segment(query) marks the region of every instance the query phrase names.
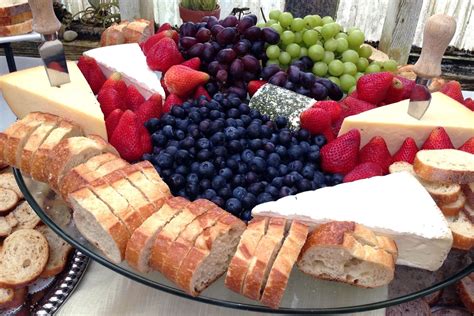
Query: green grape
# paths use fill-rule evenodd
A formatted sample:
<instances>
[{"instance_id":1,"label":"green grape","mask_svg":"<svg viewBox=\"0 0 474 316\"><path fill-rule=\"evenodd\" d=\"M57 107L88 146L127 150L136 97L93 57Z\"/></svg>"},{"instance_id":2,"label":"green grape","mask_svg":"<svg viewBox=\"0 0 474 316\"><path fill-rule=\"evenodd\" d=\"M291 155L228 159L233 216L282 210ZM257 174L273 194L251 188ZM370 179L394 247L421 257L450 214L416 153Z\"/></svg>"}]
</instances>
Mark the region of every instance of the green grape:
<instances>
[{"instance_id":1,"label":"green grape","mask_svg":"<svg viewBox=\"0 0 474 316\"><path fill-rule=\"evenodd\" d=\"M295 43L292 43L288 45L286 49L286 52L288 52L292 58L295 58L300 56L301 49L299 45Z\"/></svg>"},{"instance_id":2,"label":"green grape","mask_svg":"<svg viewBox=\"0 0 474 316\"><path fill-rule=\"evenodd\" d=\"M266 50L266 54L269 59L277 59L279 57L280 53L280 48L276 45L269 45Z\"/></svg>"},{"instance_id":3,"label":"green grape","mask_svg":"<svg viewBox=\"0 0 474 316\"><path fill-rule=\"evenodd\" d=\"M325 51L324 54L324 56L322 60L324 63L328 64L335 59L335 55L334 52L329 51Z\"/></svg>"},{"instance_id":4,"label":"green grape","mask_svg":"<svg viewBox=\"0 0 474 316\"><path fill-rule=\"evenodd\" d=\"M295 32L302 31L304 29L305 25L305 23L303 19L301 18L294 18L291 24L291 30Z\"/></svg>"},{"instance_id":5,"label":"green grape","mask_svg":"<svg viewBox=\"0 0 474 316\"><path fill-rule=\"evenodd\" d=\"M318 45L312 45L308 50L308 55L313 61L317 61L322 60L323 56L324 58L324 53L325 51L323 47Z\"/></svg>"},{"instance_id":6,"label":"green grape","mask_svg":"<svg viewBox=\"0 0 474 316\"><path fill-rule=\"evenodd\" d=\"M294 42L298 44L302 43L303 39L303 33L301 32L295 32L294 35L295 33L295 37Z\"/></svg>"},{"instance_id":7,"label":"green grape","mask_svg":"<svg viewBox=\"0 0 474 316\"><path fill-rule=\"evenodd\" d=\"M262 28L266 26L267 26L267 24L263 22L260 22L256 24L256 26Z\"/></svg>"},{"instance_id":8,"label":"green grape","mask_svg":"<svg viewBox=\"0 0 474 316\"><path fill-rule=\"evenodd\" d=\"M316 45L323 46L324 46L323 42L320 40L319 39L316 43Z\"/></svg>"},{"instance_id":9,"label":"green grape","mask_svg":"<svg viewBox=\"0 0 474 316\"><path fill-rule=\"evenodd\" d=\"M308 54L308 49L305 47L300 47L300 55L299 57L307 56Z\"/></svg>"},{"instance_id":10,"label":"green grape","mask_svg":"<svg viewBox=\"0 0 474 316\"><path fill-rule=\"evenodd\" d=\"M281 35L283 33L283 29L281 25L278 23L274 23L276 24L272 24L270 27L274 29L275 31Z\"/></svg>"},{"instance_id":11,"label":"green grape","mask_svg":"<svg viewBox=\"0 0 474 316\"><path fill-rule=\"evenodd\" d=\"M334 83L339 86L341 85L339 78L334 76L331 76L327 78L332 81Z\"/></svg>"},{"instance_id":12,"label":"green grape","mask_svg":"<svg viewBox=\"0 0 474 316\"><path fill-rule=\"evenodd\" d=\"M348 50L348 43L346 39L344 38L338 38L337 40L336 38L337 44L336 52L341 53L342 53Z\"/></svg>"},{"instance_id":13,"label":"green grape","mask_svg":"<svg viewBox=\"0 0 474 316\"><path fill-rule=\"evenodd\" d=\"M350 76L355 76L357 72L357 68L355 64L351 62L344 62L344 73L347 74L352 75Z\"/></svg>"},{"instance_id":14,"label":"green grape","mask_svg":"<svg viewBox=\"0 0 474 316\"><path fill-rule=\"evenodd\" d=\"M397 66L398 66L396 61L394 60L388 60L383 62L383 68L386 72L387 71L393 72L397 70Z\"/></svg>"},{"instance_id":15,"label":"green grape","mask_svg":"<svg viewBox=\"0 0 474 316\"><path fill-rule=\"evenodd\" d=\"M355 85L351 87L347 93L348 94L350 95L351 94L356 90L357 86Z\"/></svg>"},{"instance_id":16,"label":"green grape","mask_svg":"<svg viewBox=\"0 0 474 316\"><path fill-rule=\"evenodd\" d=\"M285 51L287 47L287 45L280 42L279 46L280 48L280 50Z\"/></svg>"},{"instance_id":17,"label":"green grape","mask_svg":"<svg viewBox=\"0 0 474 316\"><path fill-rule=\"evenodd\" d=\"M375 64L379 66L381 69L383 66L383 62L381 61L375 60L371 62L371 64Z\"/></svg>"},{"instance_id":18,"label":"green grape","mask_svg":"<svg viewBox=\"0 0 474 316\"><path fill-rule=\"evenodd\" d=\"M359 60L359 56L357 52L354 50L347 50L342 53L342 61L345 62L351 62L355 64Z\"/></svg>"},{"instance_id":19,"label":"green grape","mask_svg":"<svg viewBox=\"0 0 474 316\"><path fill-rule=\"evenodd\" d=\"M277 59L269 59L266 64L267 66L273 64L278 65L276 66L280 66L279 60Z\"/></svg>"},{"instance_id":20,"label":"green grape","mask_svg":"<svg viewBox=\"0 0 474 316\"><path fill-rule=\"evenodd\" d=\"M354 77L354 76L348 74L344 74L339 78L340 82L340 86L344 92L348 92L350 88L351 88L356 85L356 80Z\"/></svg>"},{"instance_id":21,"label":"green grape","mask_svg":"<svg viewBox=\"0 0 474 316\"><path fill-rule=\"evenodd\" d=\"M334 21L332 17L330 16L326 16L322 18L322 21L323 25L330 23L333 23Z\"/></svg>"},{"instance_id":22,"label":"green grape","mask_svg":"<svg viewBox=\"0 0 474 316\"><path fill-rule=\"evenodd\" d=\"M318 26L313 29L315 30L320 33L321 33L322 27L323 26Z\"/></svg>"},{"instance_id":23,"label":"green grape","mask_svg":"<svg viewBox=\"0 0 474 316\"><path fill-rule=\"evenodd\" d=\"M294 42L295 38L295 34L291 31L287 30L281 34L280 39L283 44L288 45Z\"/></svg>"},{"instance_id":24,"label":"green grape","mask_svg":"<svg viewBox=\"0 0 474 316\"><path fill-rule=\"evenodd\" d=\"M365 72L368 73L372 73L379 72L381 71L381 67L377 64L373 63L374 64L371 64L367 67Z\"/></svg>"},{"instance_id":25,"label":"green grape","mask_svg":"<svg viewBox=\"0 0 474 316\"><path fill-rule=\"evenodd\" d=\"M323 23L322 19L320 15L312 15L314 18L316 22L316 25L314 26L322 26L323 24Z\"/></svg>"},{"instance_id":26,"label":"green grape","mask_svg":"<svg viewBox=\"0 0 474 316\"><path fill-rule=\"evenodd\" d=\"M327 51L331 51L332 52L336 50L338 45L336 40L332 38L331 38L324 43L324 47Z\"/></svg>"},{"instance_id":27,"label":"green grape","mask_svg":"<svg viewBox=\"0 0 474 316\"><path fill-rule=\"evenodd\" d=\"M368 45L362 45L358 50L359 55L360 57L369 58L372 54L372 50L370 46Z\"/></svg>"},{"instance_id":28,"label":"green grape","mask_svg":"<svg viewBox=\"0 0 474 316\"><path fill-rule=\"evenodd\" d=\"M274 20L278 20L278 19L282 12L279 10L271 10L269 14L269 18Z\"/></svg>"},{"instance_id":29,"label":"green grape","mask_svg":"<svg viewBox=\"0 0 474 316\"><path fill-rule=\"evenodd\" d=\"M328 71L328 65L325 63L321 61L313 64L312 70L313 74L317 76L322 77L326 75Z\"/></svg>"},{"instance_id":30,"label":"green grape","mask_svg":"<svg viewBox=\"0 0 474 316\"><path fill-rule=\"evenodd\" d=\"M357 70L361 72L365 71L369 64L369 61L364 57L360 57L356 64L357 68Z\"/></svg>"},{"instance_id":31,"label":"green grape","mask_svg":"<svg viewBox=\"0 0 474 316\"><path fill-rule=\"evenodd\" d=\"M347 34L343 32L338 32L340 33L336 34L335 39L337 39L342 38L347 39L348 34L347 36Z\"/></svg>"},{"instance_id":32,"label":"green grape","mask_svg":"<svg viewBox=\"0 0 474 316\"><path fill-rule=\"evenodd\" d=\"M335 36L338 32L338 27L336 23L330 23L323 25L321 30L321 34L325 40L326 40Z\"/></svg>"},{"instance_id":33,"label":"green grape","mask_svg":"<svg viewBox=\"0 0 474 316\"><path fill-rule=\"evenodd\" d=\"M315 17L311 15L308 15L304 17L303 20L305 24L305 27L309 29L314 28L316 25L317 27L317 21Z\"/></svg>"},{"instance_id":34,"label":"green grape","mask_svg":"<svg viewBox=\"0 0 474 316\"><path fill-rule=\"evenodd\" d=\"M282 12L278 18L279 23L280 21L281 26L285 28L290 26L293 20L293 15L289 12Z\"/></svg>"},{"instance_id":35,"label":"green grape","mask_svg":"<svg viewBox=\"0 0 474 316\"><path fill-rule=\"evenodd\" d=\"M348 38L347 39L350 47L354 48L358 48L364 43L365 37L364 33L362 31L358 30L354 30L348 34Z\"/></svg>"},{"instance_id":36,"label":"green grape","mask_svg":"<svg viewBox=\"0 0 474 316\"><path fill-rule=\"evenodd\" d=\"M361 30L357 27L349 27L346 32L348 34L355 30L359 30L359 31Z\"/></svg>"},{"instance_id":37,"label":"green grape","mask_svg":"<svg viewBox=\"0 0 474 316\"><path fill-rule=\"evenodd\" d=\"M303 37L303 42L305 43L307 47L309 47L315 44L318 40L318 33L314 30L308 30L304 32Z\"/></svg>"},{"instance_id":38,"label":"green grape","mask_svg":"<svg viewBox=\"0 0 474 316\"><path fill-rule=\"evenodd\" d=\"M272 25L278 23L278 22L277 18L276 20L274 19L271 19L267 20L267 25L271 26Z\"/></svg>"},{"instance_id":39,"label":"green grape","mask_svg":"<svg viewBox=\"0 0 474 316\"><path fill-rule=\"evenodd\" d=\"M343 63L339 60L333 60L333 61L329 63L328 68L329 74L331 74L333 76L338 76L342 75L344 71L344 67Z\"/></svg>"},{"instance_id":40,"label":"green grape","mask_svg":"<svg viewBox=\"0 0 474 316\"><path fill-rule=\"evenodd\" d=\"M279 57L278 58L279 62L284 65L290 64L291 58L290 54L284 51L285 52L281 52Z\"/></svg>"},{"instance_id":41,"label":"green grape","mask_svg":"<svg viewBox=\"0 0 474 316\"><path fill-rule=\"evenodd\" d=\"M355 75L356 80L360 80L358 79L364 75L365 74L361 72L357 72L356 77Z\"/></svg>"}]
</instances>

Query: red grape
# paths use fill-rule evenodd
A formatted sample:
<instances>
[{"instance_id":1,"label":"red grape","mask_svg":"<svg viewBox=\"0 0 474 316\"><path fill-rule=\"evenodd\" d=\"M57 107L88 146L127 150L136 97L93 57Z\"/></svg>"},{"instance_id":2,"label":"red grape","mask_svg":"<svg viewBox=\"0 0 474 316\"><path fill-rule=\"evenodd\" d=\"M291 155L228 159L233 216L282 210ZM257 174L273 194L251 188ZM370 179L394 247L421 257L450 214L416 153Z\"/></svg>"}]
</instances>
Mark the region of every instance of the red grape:
<instances>
[{"instance_id":1,"label":"red grape","mask_svg":"<svg viewBox=\"0 0 474 316\"><path fill-rule=\"evenodd\" d=\"M280 86L284 86L287 80L287 74L283 71L279 71L270 78L268 82L275 85Z\"/></svg>"},{"instance_id":2,"label":"red grape","mask_svg":"<svg viewBox=\"0 0 474 316\"><path fill-rule=\"evenodd\" d=\"M218 71L219 62L215 61L213 61L209 63L207 67L207 72L211 75L216 75Z\"/></svg>"},{"instance_id":3,"label":"red grape","mask_svg":"<svg viewBox=\"0 0 474 316\"><path fill-rule=\"evenodd\" d=\"M326 99L328 95L328 91L326 87L323 85L319 83L315 82L313 86L310 88L311 96L312 97L317 100L322 100Z\"/></svg>"},{"instance_id":4,"label":"red grape","mask_svg":"<svg viewBox=\"0 0 474 316\"><path fill-rule=\"evenodd\" d=\"M180 32L182 36L191 36L193 37L196 33L197 30L194 23L192 22L185 22L187 23L183 23L180 28Z\"/></svg>"},{"instance_id":5,"label":"red grape","mask_svg":"<svg viewBox=\"0 0 474 316\"><path fill-rule=\"evenodd\" d=\"M188 36L184 36L186 37L181 37L180 42L182 48L187 50L188 49L198 42L196 38Z\"/></svg>"},{"instance_id":6,"label":"red grape","mask_svg":"<svg viewBox=\"0 0 474 316\"><path fill-rule=\"evenodd\" d=\"M215 50L211 43L207 42L208 43L204 43L204 48L202 52L201 57L204 61L211 62L213 59L215 55Z\"/></svg>"},{"instance_id":7,"label":"red grape","mask_svg":"<svg viewBox=\"0 0 474 316\"><path fill-rule=\"evenodd\" d=\"M230 63L235 59L237 55L234 50L230 48L226 48L218 52L215 59L221 63Z\"/></svg>"},{"instance_id":8,"label":"red grape","mask_svg":"<svg viewBox=\"0 0 474 316\"><path fill-rule=\"evenodd\" d=\"M260 68L260 63L258 59L251 55L245 55L242 59L244 66L245 70L250 72L255 73L259 72Z\"/></svg>"},{"instance_id":9,"label":"red grape","mask_svg":"<svg viewBox=\"0 0 474 316\"><path fill-rule=\"evenodd\" d=\"M235 29L235 28L230 27L226 27L216 35L216 39L219 44L224 45L233 43L234 39L235 38L237 33Z\"/></svg>"},{"instance_id":10,"label":"red grape","mask_svg":"<svg viewBox=\"0 0 474 316\"><path fill-rule=\"evenodd\" d=\"M209 18L207 22L207 28L210 29L213 27L213 26L218 24L218 20L217 18L213 16L209 16Z\"/></svg>"},{"instance_id":11,"label":"red grape","mask_svg":"<svg viewBox=\"0 0 474 316\"><path fill-rule=\"evenodd\" d=\"M216 79L223 83L226 83L227 82L228 74L226 70L220 70L217 72Z\"/></svg>"},{"instance_id":12,"label":"red grape","mask_svg":"<svg viewBox=\"0 0 474 316\"><path fill-rule=\"evenodd\" d=\"M225 27L233 27L237 25L238 21L237 17L233 15L230 15L228 16L222 20L221 25Z\"/></svg>"},{"instance_id":13,"label":"red grape","mask_svg":"<svg viewBox=\"0 0 474 316\"><path fill-rule=\"evenodd\" d=\"M265 41L270 44L278 44L279 40L280 40L280 36L273 28L269 27L264 27L266 28L262 28L262 36Z\"/></svg>"},{"instance_id":14,"label":"red grape","mask_svg":"<svg viewBox=\"0 0 474 316\"><path fill-rule=\"evenodd\" d=\"M190 57L199 57L203 51L204 47L204 44L202 43L197 43L193 45L187 52Z\"/></svg>"},{"instance_id":15,"label":"red grape","mask_svg":"<svg viewBox=\"0 0 474 316\"><path fill-rule=\"evenodd\" d=\"M248 53L250 48L249 44L247 42L249 41L242 41L242 40L235 44L233 48L238 55L244 55Z\"/></svg>"},{"instance_id":16,"label":"red grape","mask_svg":"<svg viewBox=\"0 0 474 316\"><path fill-rule=\"evenodd\" d=\"M249 28L255 25L252 18L247 16L245 16L239 21L237 27L238 31L242 34L243 33Z\"/></svg>"},{"instance_id":17,"label":"red grape","mask_svg":"<svg viewBox=\"0 0 474 316\"><path fill-rule=\"evenodd\" d=\"M198 41L202 43L207 42L211 39L211 32L209 29L205 28L202 28L197 31L195 36Z\"/></svg>"},{"instance_id":18,"label":"red grape","mask_svg":"<svg viewBox=\"0 0 474 316\"><path fill-rule=\"evenodd\" d=\"M261 39L262 33L261 29L260 28L256 26L253 26L249 28L244 32L244 38L245 38L251 41L256 41Z\"/></svg>"},{"instance_id":19,"label":"red grape","mask_svg":"<svg viewBox=\"0 0 474 316\"><path fill-rule=\"evenodd\" d=\"M256 42L252 43L251 50L252 54L257 56L263 52L264 52L265 42L263 41L254 41Z\"/></svg>"},{"instance_id":20,"label":"red grape","mask_svg":"<svg viewBox=\"0 0 474 316\"><path fill-rule=\"evenodd\" d=\"M312 87L316 80L315 76L311 73L304 73L304 71L301 75L301 82L302 86L308 89Z\"/></svg>"},{"instance_id":21,"label":"red grape","mask_svg":"<svg viewBox=\"0 0 474 316\"><path fill-rule=\"evenodd\" d=\"M211 27L211 31L212 35L217 36L217 34L221 32L224 28L223 26L219 24L215 24L215 25Z\"/></svg>"},{"instance_id":22,"label":"red grape","mask_svg":"<svg viewBox=\"0 0 474 316\"><path fill-rule=\"evenodd\" d=\"M299 83L300 79L300 74L301 72L299 68L293 65L289 67L287 73L288 71L288 77L289 81L293 82L294 83Z\"/></svg>"},{"instance_id":23,"label":"red grape","mask_svg":"<svg viewBox=\"0 0 474 316\"><path fill-rule=\"evenodd\" d=\"M243 74L244 70L244 66L242 61L239 59L235 59L232 63L229 71L233 78L241 78Z\"/></svg>"}]
</instances>

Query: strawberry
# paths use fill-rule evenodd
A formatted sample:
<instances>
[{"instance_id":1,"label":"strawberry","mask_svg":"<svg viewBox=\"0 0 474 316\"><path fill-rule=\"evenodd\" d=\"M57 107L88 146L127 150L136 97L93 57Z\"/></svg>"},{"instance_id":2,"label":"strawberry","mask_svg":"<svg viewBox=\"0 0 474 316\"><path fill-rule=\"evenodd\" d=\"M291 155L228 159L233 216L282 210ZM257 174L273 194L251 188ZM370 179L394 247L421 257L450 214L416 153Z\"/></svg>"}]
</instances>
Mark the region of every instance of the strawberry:
<instances>
[{"instance_id":1,"label":"strawberry","mask_svg":"<svg viewBox=\"0 0 474 316\"><path fill-rule=\"evenodd\" d=\"M454 147L451 141L449 136L443 127L438 127L434 129L433 129L428 137L423 144L421 149L425 150L436 149L453 149Z\"/></svg>"},{"instance_id":2,"label":"strawberry","mask_svg":"<svg viewBox=\"0 0 474 316\"><path fill-rule=\"evenodd\" d=\"M107 118L110 113L116 109L120 109L124 111L127 109L124 97L123 99L118 92L112 88L106 89L102 88L98 95L98 101L105 118Z\"/></svg>"},{"instance_id":3,"label":"strawberry","mask_svg":"<svg viewBox=\"0 0 474 316\"><path fill-rule=\"evenodd\" d=\"M384 174L388 173L388 168L392 162L392 158L386 144L385 140L379 136L375 136L365 145L361 149L359 153L359 160L362 164L362 162L373 162L378 164L382 169Z\"/></svg>"},{"instance_id":4,"label":"strawberry","mask_svg":"<svg viewBox=\"0 0 474 316\"><path fill-rule=\"evenodd\" d=\"M144 101L145 103L145 99L137 89L134 85L130 84L127 88L126 101L129 110L135 111Z\"/></svg>"},{"instance_id":5,"label":"strawberry","mask_svg":"<svg viewBox=\"0 0 474 316\"><path fill-rule=\"evenodd\" d=\"M94 94L98 94L100 90L106 79L99 67L97 63L93 58L85 56L81 56L77 64L78 67L81 71L92 90Z\"/></svg>"},{"instance_id":6,"label":"strawberry","mask_svg":"<svg viewBox=\"0 0 474 316\"><path fill-rule=\"evenodd\" d=\"M449 81L442 86L439 91L450 97L458 102L463 103L464 103L464 100L461 89L461 86L459 82L452 80L454 81Z\"/></svg>"},{"instance_id":7,"label":"strawberry","mask_svg":"<svg viewBox=\"0 0 474 316\"><path fill-rule=\"evenodd\" d=\"M156 32L156 33L160 33L160 32L172 29L172 28L171 24L166 22L167 23L163 23Z\"/></svg>"},{"instance_id":8,"label":"strawberry","mask_svg":"<svg viewBox=\"0 0 474 316\"><path fill-rule=\"evenodd\" d=\"M148 54L154 45L155 45L159 42L164 38L166 37L170 38L174 40L177 45L178 41L178 37L179 37L178 33L174 30L166 30L155 34L146 40L143 45L143 52L145 55L149 55Z\"/></svg>"},{"instance_id":9,"label":"strawberry","mask_svg":"<svg viewBox=\"0 0 474 316\"><path fill-rule=\"evenodd\" d=\"M376 108L376 106L375 105L362 100L353 98L352 96L347 96L342 102L343 108L343 117L345 117L358 114ZM344 109L345 105L346 109Z\"/></svg>"},{"instance_id":10,"label":"strawberry","mask_svg":"<svg viewBox=\"0 0 474 316\"><path fill-rule=\"evenodd\" d=\"M474 100L471 98L466 98L464 101L464 105L471 110L474 111Z\"/></svg>"},{"instance_id":11,"label":"strawberry","mask_svg":"<svg viewBox=\"0 0 474 316\"><path fill-rule=\"evenodd\" d=\"M118 124L120 119L124 112L120 109L115 109L110 113L105 121L106 128L108 137L110 139L112 136L113 132Z\"/></svg>"},{"instance_id":12,"label":"strawberry","mask_svg":"<svg viewBox=\"0 0 474 316\"><path fill-rule=\"evenodd\" d=\"M474 137L472 137L468 139L462 146L458 148L459 150L464 151L469 153L474 154Z\"/></svg>"},{"instance_id":13,"label":"strawberry","mask_svg":"<svg viewBox=\"0 0 474 316\"><path fill-rule=\"evenodd\" d=\"M419 149L418 148L416 143L413 138L409 137L407 137L402 144L398 151L394 154L393 158L393 162L402 161L404 161L412 164Z\"/></svg>"},{"instance_id":14,"label":"strawberry","mask_svg":"<svg viewBox=\"0 0 474 316\"><path fill-rule=\"evenodd\" d=\"M162 108L163 104L163 99L161 94L157 93L156 93L152 95L148 98L148 101L152 101L156 103L156 105Z\"/></svg>"},{"instance_id":15,"label":"strawberry","mask_svg":"<svg viewBox=\"0 0 474 316\"><path fill-rule=\"evenodd\" d=\"M402 81L397 78L394 78L392 84L389 88L386 96L383 102L383 103L388 104L396 103L397 102L402 100L405 91L404 88Z\"/></svg>"},{"instance_id":16,"label":"strawberry","mask_svg":"<svg viewBox=\"0 0 474 316\"><path fill-rule=\"evenodd\" d=\"M174 105L178 105L178 106L182 105L184 101L182 100L181 99L181 98L174 94L170 94L166 99L163 106L163 113L165 113L169 112Z\"/></svg>"},{"instance_id":17,"label":"strawberry","mask_svg":"<svg viewBox=\"0 0 474 316\"><path fill-rule=\"evenodd\" d=\"M415 81L413 80L411 80L402 76L398 76L398 75L394 77L399 80L403 85L403 93L401 99L401 100L408 99L409 99L412 91L415 85Z\"/></svg>"},{"instance_id":18,"label":"strawberry","mask_svg":"<svg viewBox=\"0 0 474 316\"><path fill-rule=\"evenodd\" d=\"M331 118L331 122L335 122L341 117L342 113L342 108L340 104L338 102L330 100L325 100L327 101L319 101L315 103L312 107L315 108L320 108L325 110L329 113Z\"/></svg>"},{"instance_id":19,"label":"strawberry","mask_svg":"<svg viewBox=\"0 0 474 316\"><path fill-rule=\"evenodd\" d=\"M386 97L388 91L393 82L394 75L389 72L381 72L377 73L373 73L367 74L359 78L357 82L357 93L359 99L376 105L383 101Z\"/></svg>"},{"instance_id":20,"label":"strawberry","mask_svg":"<svg viewBox=\"0 0 474 316\"><path fill-rule=\"evenodd\" d=\"M358 165L343 178L344 183L356 181L358 180L370 178L376 176L381 176L383 175L383 171L381 167L377 164L372 162L365 162Z\"/></svg>"},{"instance_id":21,"label":"strawberry","mask_svg":"<svg viewBox=\"0 0 474 316\"><path fill-rule=\"evenodd\" d=\"M259 89L265 84L268 82L264 80L253 80L249 82L247 86L247 90L250 96L253 96L257 91Z\"/></svg>"},{"instance_id":22,"label":"strawberry","mask_svg":"<svg viewBox=\"0 0 474 316\"><path fill-rule=\"evenodd\" d=\"M212 100L206 89L202 86L198 86L194 93L194 99L199 99L200 96L204 95L208 101Z\"/></svg>"},{"instance_id":23,"label":"strawberry","mask_svg":"<svg viewBox=\"0 0 474 316\"><path fill-rule=\"evenodd\" d=\"M181 54L176 43L170 37L165 37L153 46L149 51L147 55L146 60L148 65L152 70L157 71L165 72L174 65L178 65L184 61L184 59Z\"/></svg>"},{"instance_id":24,"label":"strawberry","mask_svg":"<svg viewBox=\"0 0 474 316\"><path fill-rule=\"evenodd\" d=\"M161 117L161 110L162 112L161 104L159 105L155 102L152 100L148 100L142 103L135 112L137 118L140 125L144 125L149 119L153 118L157 118Z\"/></svg>"},{"instance_id":25,"label":"strawberry","mask_svg":"<svg viewBox=\"0 0 474 316\"><path fill-rule=\"evenodd\" d=\"M331 141L324 146L322 148L320 152L321 162L321 166L324 171L334 173L340 173L345 174L352 170L358 164L358 155L360 143L360 133L357 129L353 129L348 132Z\"/></svg>"},{"instance_id":26,"label":"strawberry","mask_svg":"<svg viewBox=\"0 0 474 316\"><path fill-rule=\"evenodd\" d=\"M119 94L125 101L126 98L127 90L127 86L123 80L122 81L122 76L119 72L115 72L105 81L101 89L101 90L110 89L110 88L116 90Z\"/></svg>"},{"instance_id":27,"label":"strawberry","mask_svg":"<svg viewBox=\"0 0 474 316\"><path fill-rule=\"evenodd\" d=\"M199 70L200 69L201 61L199 57L195 57L193 58L192 58L183 62L181 65L186 66L190 68L195 70Z\"/></svg>"},{"instance_id":28,"label":"strawberry","mask_svg":"<svg viewBox=\"0 0 474 316\"><path fill-rule=\"evenodd\" d=\"M196 87L205 83L209 80L209 74L199 71L194 70L188 67L181 65L176 65L169 68L169 70L165 73L164 77L165 83L170 93L175 94L181 97L185 96L195 89Z\"/></svg>"},{"instance_id":29,"label":"strawberry","mask_svg":"<svg viewBox=\"0 0 474 316\"><path fill-rule=\"evenodd\" d=\"M163 89L165 93L166 98L169 94L170 94L166 86L164 79L164 77L161 77L160 82Z\"/></svg>"},{"instance_id":30,"label":"strawberry","mask_svg":"<svg viewBox=\"0 0 474 316\"><path fill-rule=\"evenodd\" d=\"M126 110L123 114L111 137L109 141L117 150L120 154L122 158L130 162L139 160L143 154L143 148L142 141L140 133L140 126L136 114L129 110Z\"/></svg>"},{"instance_id":31,"label":"strawberry","mask_svg":"<svg viewBox=\"0 0 474 316\"><path fill-rule=\"evenodd\" d=\"M358 95L357 90L354 90L353 92L348 95L349 96L350 96L356 99L359 99Z\"/></svg>"},{"instance_id":32,"label":"strawberry","mask_svg":"<svg viewBox=\"0 0 474 316\"><path fill-rule=\"evenodd\" d=\"M146 153L150 153L153 149L151 137L148 131L144 126L140 126L139 129L140 141L142 148L142 156Z\"/></svg>"},{"instance_id":33,"label":"strawberry","mask_svg":"<svg viewBox=\"0 0 474 316\"><path fill-rule=\"evenodd\" d=\"M329 112L323 109L319 108L310 108L300 113L300 122L301 128L307 129L311 134L319 134L331 127L331 116Z\"/></svg>"},{"instance_id":34,"label":"strawberry","mask_svg":"<svg viewBox=\"0 0 474 316\"><path fill-rule=\"evenodd\" d=\"M323 130L321 134L326 138L326 141L327 143L335 139L337 137L334 135L337 135L331 127L326 128L328 129Z\"/></svg>"}]
</instances>

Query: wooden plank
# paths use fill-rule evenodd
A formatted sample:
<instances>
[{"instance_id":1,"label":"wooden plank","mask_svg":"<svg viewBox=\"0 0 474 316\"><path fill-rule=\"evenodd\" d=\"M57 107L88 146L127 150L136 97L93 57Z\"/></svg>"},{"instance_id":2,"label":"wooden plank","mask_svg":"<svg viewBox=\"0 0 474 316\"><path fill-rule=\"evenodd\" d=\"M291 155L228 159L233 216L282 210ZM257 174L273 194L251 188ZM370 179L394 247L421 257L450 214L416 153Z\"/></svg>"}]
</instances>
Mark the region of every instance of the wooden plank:
<instances>
[{"instance_id":1,"label":"wooden plank","mask_svg":"<svg viewBox=\"0 0 474 316\"><path fill-rule=\"evenodd\" d=\"M285 11L288 11L292 13L294 17L303 17L307 15L316 14L320 15L322 17L327 16L331 16L336 19L336 16L339 4L339 0L309 0L305 1L297 0L285 0Z\"/></svg>"},{"instance_id":2,"label":"wooden plank","mask_svg":"<svg viewBox=\"0 0 474 316\"><path fill-rule=\"evenodd\" d=\"M407 63L408 58L415 34L419 16L424 1L412 0L391 0L388 4L386 17L384 23L380 43L378 48L389 55L389 57L395 60L402 65Z\"/></svg>"}]
</instances>

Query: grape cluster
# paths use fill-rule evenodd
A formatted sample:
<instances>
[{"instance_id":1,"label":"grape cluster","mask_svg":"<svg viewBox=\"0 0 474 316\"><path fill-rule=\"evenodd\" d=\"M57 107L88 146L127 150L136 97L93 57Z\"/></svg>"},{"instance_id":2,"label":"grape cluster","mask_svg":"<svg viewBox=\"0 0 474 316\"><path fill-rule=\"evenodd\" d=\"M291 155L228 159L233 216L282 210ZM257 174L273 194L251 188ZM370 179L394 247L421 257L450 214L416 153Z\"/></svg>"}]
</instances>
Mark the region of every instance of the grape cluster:
<instances>
[{"instance_id":1,"label":"grape cluster","mask_svg":"<svg viewBox=\"0 0 474 316\"><path fill-rule=\"evenodd\" d=\"M341 25L337 23L329 16L322 18L318 15L309 15L302 18L293 18L291 13L274 10L269 13L270 18L264 26L269 26L280 34L280 42L274 45L270 45L265 49L268 58L267 65L274 64L279 65L284 68L288 67L292 62L301 57L308 56L311 63L311 70L317 77L326 77L341 87L343 91L349 93L353 91L359 77L366 73L385 71L396 71L397 63L393 60L369 63L368 59L372 53L371 47L363 45L365 38L364 33L357 28L350 28L344 31Z\"/></svg>"},{"instance_id":2,"label":"grape cluster","mask_svg":"<svg viewBox=\"0 0 474 316\"><path fill-rule=\"evenodd\" d=\"M151 135L154 147L153 153L145 154L143 158L151 162L171 189L173 194L185 197L191 200L198 198L208 199L244 220L250 220L251 209L256 205L300 192L340 183L343 177L338 174L326 174L321 171L319 161L321 147L326 143L323 135L311 136L307 130L290 131L287 127L287 119L279 116L273 121L267 116L250 107L233 93L225 94L218 92L208 102L204 97L194 100L188 100L181 106L175 106L159 119L154 117L145 124Z\"/></svg>"},{"instance_id":3,"label":"grape cluster","mask_svg":"<svg viewBox=\"0 0 474 316\"><path fill-rule=\"evenodd\" d=\"M270 27L262 28L255 26L258 18L251 13L238 20L236 16L231 15L221 20L211 16L203 18L202 22L198 23L186 22L180 28L180 48L185 58L199 57L202 62L202 70L210 74L212 79L205 88L212 94L218 91L226 91L235 93L242 97L246 97L246 83L252 80L259 79L261 68L261 60L266 59L265 44L277 44L280 39L279 34Z\"/></svg>"}]
</instances>

